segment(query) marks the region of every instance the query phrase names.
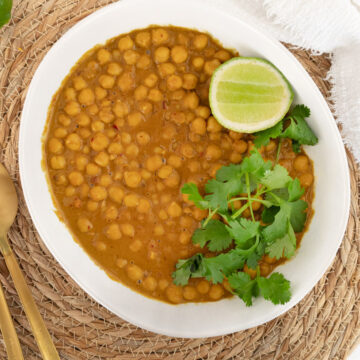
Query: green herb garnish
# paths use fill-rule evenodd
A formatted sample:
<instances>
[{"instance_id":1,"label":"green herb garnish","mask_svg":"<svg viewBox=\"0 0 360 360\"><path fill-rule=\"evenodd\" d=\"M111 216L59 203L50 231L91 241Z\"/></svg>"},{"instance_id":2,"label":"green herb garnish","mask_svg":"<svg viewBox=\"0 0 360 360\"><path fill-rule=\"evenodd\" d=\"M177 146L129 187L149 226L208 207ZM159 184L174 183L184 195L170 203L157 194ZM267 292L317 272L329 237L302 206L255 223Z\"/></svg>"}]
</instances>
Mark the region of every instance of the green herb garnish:
<instances>
[{"instance_id":1,"label":"green herb garnish","mask_svg":"<svg viewBox=\"0 0 360 360\"><path fill-rule=\"evenodd\" d=\"M254 134L255 138L254 143L257 147L265 146L269 143L270 139L283 138L287 138L292 139L292 144L294 152L299 153L301 145L317 145L318 139L304 119L310 117L310 109L304 105L296 105L290 113L281 121L271 128L258 132Z\"/></svg>"},{"instance_id":2,"label":"green herb garnish","mask_svg":"<svg viewBox=\"0 0 360 360\"><path fill-rule=\"evenodd\" d=\"M4 25L10 20L11 14L12 4L12 0L0 0L0 28Z\"/></svg>"}]
</instances>

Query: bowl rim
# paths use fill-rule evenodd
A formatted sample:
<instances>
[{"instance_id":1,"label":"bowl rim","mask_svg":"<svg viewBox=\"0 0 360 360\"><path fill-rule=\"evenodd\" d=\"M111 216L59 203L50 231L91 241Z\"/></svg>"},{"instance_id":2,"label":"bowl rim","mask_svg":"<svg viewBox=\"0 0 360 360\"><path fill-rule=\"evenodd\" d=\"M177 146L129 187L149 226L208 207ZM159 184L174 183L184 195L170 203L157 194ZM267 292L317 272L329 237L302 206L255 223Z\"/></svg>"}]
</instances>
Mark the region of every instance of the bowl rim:
<instances>
[{"instance_id":1,"label":"bowl rim","mask_svg":"<svg viewBox=\"0 0 360 360\"><path fill-rule=\"evenodd\" d=\"M100 304L127 321L146 329L161 334L178 337L192 337L190 338L224 335L232 332L259 325L257 321L250 323L244 328L237 326L229 327L226 331L218 332L212 329L194 333L191 329L186 333L174 329L170 331L159 328L155 325L144 324L140 320L129 317L125 314L121 313L110 304L105 301L99 294L95 294L93 290L84 284L75 273L69 270L60 259L61 257L53 246L44 236L43 223L34 215L36 212L34 208L26 178L25 163L25 151L24 144L27 124L25 119L29 117L30 99L34 96L35 90L35 82L38 81L37 75L40 71L42 64L47 61L51 53L61 48L63 44L71 38L72 34L83 26L87 26L97 18L104 16L115 7L132 6L143 2L147 0L121 0L123 1L110 4L96 11L83 19L67 31L51 48L42 61L35 73L28 90L22 114L20 126L19 147L19 160L20 176L25 199L26 203L35 226L48 249L59 263L75 282ZM314 277L317 281L310 285L305 293L292 297L289 303L283 306L279 306L275 317L271 311L266 318L265 316L260 323L264 323L272 319L281 315L293 307L307 295L321 278L334 260L337 251L341 243L347 224L350 206L350 181L345 150L338 130L333 117L320 91L313 81L310 76L294 56L277 40L271 36L262 32L246 22L229 13L225 10L221 10L223 16L231 17L244 27L264 38L280 51L286 52L288 59L297 64L298 71L302 72L304 78L317 93L319 101L319 105L329 118L333 119L331 127L336 128L337 140L337 145L342 156L342 160L346 182L344 189L345 195L343 207L345 211L340 227L342 235L338 240L336 252L335 250ZM198 0L183 0L183 3L195 3L205 7L206 5ZM155 3L164 3L165 0L152 0ZM177 0L166 0L169 4Z\"/></svg>"}]
</instances>

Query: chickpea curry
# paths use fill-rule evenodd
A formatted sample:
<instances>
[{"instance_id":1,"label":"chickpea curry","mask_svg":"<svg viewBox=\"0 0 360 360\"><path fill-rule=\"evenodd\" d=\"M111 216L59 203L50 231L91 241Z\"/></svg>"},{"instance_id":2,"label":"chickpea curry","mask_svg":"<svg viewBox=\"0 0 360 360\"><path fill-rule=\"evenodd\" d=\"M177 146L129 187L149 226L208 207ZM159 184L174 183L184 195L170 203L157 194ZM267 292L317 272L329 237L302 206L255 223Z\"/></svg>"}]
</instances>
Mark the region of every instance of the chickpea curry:
<instances>
[{"instance_id":1,"label":"chickpea curry","mask_svg":"<svg viewBox=\"0 0 360 360\"><path fill-rule=\"evenodd\" d=\"M197 255L206 260L223 253L223 249L212 250L191 238L206 217L213 225L216 221L224 226L230 222L203 206L195 206L189 191L181 190L186 183L197 186L201 194L205 193L205 184L216 176L219 169L230 164L242 164L244 159L261 154L263 160L287 169L289 175L305 189L300 198L308 203L303 228L295 234L297 247L311 218L313 193L313 164L302 149L294 152L291 139L271 139L254 153L254 135L234 132L223 128L211 114L208 99L210 78L215 69L237 54L224 48L207 34L193 30L168 26L140 29L112 39L102 46L97 46L85 54L73 68L54 97L49 110L48 123L44 133L44 162L52 194L59 216L69 228L74 238L100 267L112 278L149 297L172 303L213 301L233 295L226 278L214 282L207 276L188 276L185 282L173 282L174 270L181 271L180 262ZM243 271L253 279L259 271L262 277L268 276L276 266L284 261L285 256L272 257L264 251L259 257L257 271L244 262ZM260 216L268 200L259 192L250 204L241 211L242 218L261 221ZM234 212L241 210L250 192L228 204Z\"/></svg>"}]
</instances>

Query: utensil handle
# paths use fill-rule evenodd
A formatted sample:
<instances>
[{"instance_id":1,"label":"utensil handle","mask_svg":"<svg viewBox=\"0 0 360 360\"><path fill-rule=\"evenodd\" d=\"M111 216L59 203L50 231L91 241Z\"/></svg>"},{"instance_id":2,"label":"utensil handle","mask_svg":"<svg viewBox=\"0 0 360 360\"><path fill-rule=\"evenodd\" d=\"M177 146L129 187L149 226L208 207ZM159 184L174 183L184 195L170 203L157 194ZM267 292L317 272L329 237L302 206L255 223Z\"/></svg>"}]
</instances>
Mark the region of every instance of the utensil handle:
<instances>
[{"instance_id":1,"label":"utensil handle","mask_svg":"<svg viewBox=\"0 0 360 360\"><path fill-rule=\"evenodd\" d=\"M24 360L23 356L19 341L7 304L4 293L0 285L0 326L3 338L5 343L6 351L8 356L8 360Z\"/></svg>"},{"instance_id":2,"label":"utensil handle","mask_svg":"<svg viewBox=\"0 0 360 360\"><path fill-rule=\"evenodd\" d=\"M5 252L3 255L19 296L32 329L34 335L41 353L44 360L60 360L58 353L36 305L34 301L31 293L25 281L14 254L11 250Z\"/></svg>"}]
</instances>

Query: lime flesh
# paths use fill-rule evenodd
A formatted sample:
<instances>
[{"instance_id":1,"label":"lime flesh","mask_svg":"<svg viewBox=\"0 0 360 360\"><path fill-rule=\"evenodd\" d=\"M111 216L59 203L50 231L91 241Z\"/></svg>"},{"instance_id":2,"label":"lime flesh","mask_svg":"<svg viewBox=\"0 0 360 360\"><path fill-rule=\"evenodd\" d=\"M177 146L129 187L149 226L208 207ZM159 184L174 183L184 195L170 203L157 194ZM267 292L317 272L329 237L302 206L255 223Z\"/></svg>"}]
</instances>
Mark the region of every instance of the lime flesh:
<instances>
[{"instance_id":1,"label":"lime flesh","mask_svg":"<svg viewBox=\"0 0 360 360\"><path fill-rule=\"evenodd\" d=\"M289 83L280 71L273 65L264 59L256 58L237 57L226 62L216 69L212 77L210 85L209 100L212 112L215 118L225 127L235 131L242 132L251 133L266 129L273 126L283 118L289 109L293 98L293 92Z\"/></svg>"}]
</instances>

